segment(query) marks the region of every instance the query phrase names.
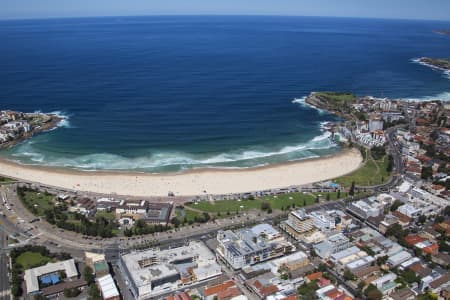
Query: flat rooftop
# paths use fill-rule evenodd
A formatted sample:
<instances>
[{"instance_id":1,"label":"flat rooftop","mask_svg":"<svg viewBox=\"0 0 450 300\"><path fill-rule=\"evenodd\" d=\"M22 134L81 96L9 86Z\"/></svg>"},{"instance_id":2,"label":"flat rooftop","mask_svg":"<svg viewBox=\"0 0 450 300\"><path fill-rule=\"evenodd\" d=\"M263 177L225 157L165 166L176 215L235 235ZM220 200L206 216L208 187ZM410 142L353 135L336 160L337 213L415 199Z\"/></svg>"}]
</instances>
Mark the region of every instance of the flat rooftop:
<instances>
[{"instance_id":1,"label":"flat rooftop","mask_svg":"<svg viewBox=\"0 0 450 300\"><path fill-rule=\"evenodd\" d=\"M136 286L142 286L150 284L155 280L173 275L186 273L189 267L194 267L194 273L203 272L210 268L215 268L217 265L214 254L201 242L194 241L186 245L165 250L151 249L140 252L133 252L122 256L121 259L128 272Z\"/></svg>"}]
</instances>

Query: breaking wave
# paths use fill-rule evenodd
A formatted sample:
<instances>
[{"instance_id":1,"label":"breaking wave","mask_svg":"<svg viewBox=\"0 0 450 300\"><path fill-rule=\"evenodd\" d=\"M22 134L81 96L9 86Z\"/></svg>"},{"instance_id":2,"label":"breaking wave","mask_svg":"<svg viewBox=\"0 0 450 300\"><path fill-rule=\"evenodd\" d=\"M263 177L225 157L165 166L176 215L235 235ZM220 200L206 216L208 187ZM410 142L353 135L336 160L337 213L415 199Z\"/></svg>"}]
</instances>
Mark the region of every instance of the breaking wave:
<instances>
[{"instance_id":1,"label":"breaking wave","mask_svg":"<svg viewBox=\"0 0 450 300\"><path fill-rule=\"evenodd\" d=\"M73 168L87 170L143 170L158 171L162 169L181 170L193 168L214 167L252 167L285 161L298 160L319 157L321 151L330 150L334 152L338 147L335 143L331 141L329 132L323 131L321 135L317 136L305 143L270 149L263 149L263 147L255 147L247 150L204 156L193 154L177 152L167 152L155 153L143 156L135 157L127 157L120 155L109 153L99 153L70 157L58 157L51 153L46 153L36 150L31 141L17 146L10 156L15 160L30 164L40 165L44 164L48 166Z\"/></svg>"},{"instance_id":2,"label":"breaking wave","mask_svg":"<svg viewBox=\"0 0 450 300\"><path fill-rule=\"evenodd\" d=\"M299 98L294 98L296 99L292 100L292 103L297 104L298 104L302 107L316 110L317 112L318 110L319 115L325 115L330 113L325 110L318 108L307 103L306 102L306 96L303 97Z\"/></svg>"},{"instance_id":3,"label":"breaking wave","mask_svg":"<svg viewBox=\"0 0 450 300\"><path fill-rule=\"evenodd\" d=\"M441 71L444 74L442 75L448 79L450 79L450 70L448 70L429 64L425 63L419 60L422 58L413 58L415 59L411 59L411 62L425 66L435 70Z\"/></svg>"},{"instance_id":4,"label":"breaking wave","mask_svg":"<svg viewBox=\"0 0 450 300\"><path fill-rule=\"evenodd\" d=\"M50 114L53 114L61 118L62 120L59 122L58 127L70 128L74 128L71 124L69 120L71 116L71 115L68 114L64 112L60 111L52 111L54 112L50 112Z\"/></svg>"}]
</instances>

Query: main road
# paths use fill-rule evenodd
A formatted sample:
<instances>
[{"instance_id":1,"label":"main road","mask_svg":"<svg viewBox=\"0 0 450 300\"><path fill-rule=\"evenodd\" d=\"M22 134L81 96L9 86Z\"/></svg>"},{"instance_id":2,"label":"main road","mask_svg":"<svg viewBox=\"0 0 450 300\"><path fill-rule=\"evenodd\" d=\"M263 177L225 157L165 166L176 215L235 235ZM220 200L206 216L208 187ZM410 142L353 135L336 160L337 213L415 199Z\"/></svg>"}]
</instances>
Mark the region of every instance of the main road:
<instances>
[{"instance_id":1,"label":"main road","mask_svg":"<svg viewBox=\"0 0 450 300\"><path fill-rule=\"evenodd\" d=\"M0 300L10 300L10 292L8 272L7 273L9 259L7 255L7 250L6 250L8 242L8 238L6 233L3 227L3 223L0 218Z\"/></svg>"}]
</instances>

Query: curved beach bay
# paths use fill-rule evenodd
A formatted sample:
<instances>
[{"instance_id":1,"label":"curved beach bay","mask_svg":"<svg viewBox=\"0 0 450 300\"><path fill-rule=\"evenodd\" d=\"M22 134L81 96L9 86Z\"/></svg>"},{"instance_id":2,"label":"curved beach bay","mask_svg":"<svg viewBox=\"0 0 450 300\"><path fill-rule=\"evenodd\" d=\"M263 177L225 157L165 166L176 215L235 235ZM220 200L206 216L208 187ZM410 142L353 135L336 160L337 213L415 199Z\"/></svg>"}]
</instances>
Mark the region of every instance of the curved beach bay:
<instances>
[{"instance_id":1,"label":"curved beach bay","mask_svg":"<svg viewBox=\"0 0 450 300\"><path fill-rule=\"evenodd\" d=\"M355 149L346 149L338 154L326 157L262 167L243 169L204 169L192 170L180 173L149 174L145 173L119 172L106 172L100 171L90 172L24 165L5 160L0 160L0 174L26 181L67 189L96 193L146 197L153 196L166 196L170 190L177 196L191 196L205 194L219 194L238 193L286 187L290 186L307 184L337 177L354 171L361 165L362 159L359 151Z\"/></svg>"}]
</instances>

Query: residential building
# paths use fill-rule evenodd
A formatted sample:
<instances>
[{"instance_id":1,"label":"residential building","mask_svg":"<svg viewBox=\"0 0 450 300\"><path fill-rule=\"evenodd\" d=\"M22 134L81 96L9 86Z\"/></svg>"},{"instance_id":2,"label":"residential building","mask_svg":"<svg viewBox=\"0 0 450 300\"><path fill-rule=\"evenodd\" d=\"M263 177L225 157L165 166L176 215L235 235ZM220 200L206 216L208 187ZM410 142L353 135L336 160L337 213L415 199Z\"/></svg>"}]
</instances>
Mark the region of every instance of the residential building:
<instances>
[{"instance_id":1,"label":"residential building","mask_svg":"<svg viewBox=\"0 0 450 300\"><path fill-rule=\"evenodd\" d=\"M336 228L335 218L332 217L324 211L318 210L317 211L313 211L309 213L309 217L312 218L314 226L318 229L322 231L327 231L332 230Z\"/></svg>"},{"instance_id":2,"label":"residential building","mask_svg":"<svg viewBox=\"0 0 450 300\"><path fill-rule=\"evenodd\" d=\"M387 295L394 291L398 284L394 281L397 279L397 275L393 273L389 273L371 282L374 285L380 290L383 295Z\"/></svg>"},{"instance_id":3,"label":"residential building","mask_svg":"<svg viewBox=\"0 0 450 300\"><path fill-rule=\"evenodd\" d=\"M251 265L277 257L284 255L290 252L294 249L293 245L285 240L273 227L267 224L261 224L252 228L239 230L235 232L230 230L224 231L219 231L217 235L218 246L217 247L217 255L234 269L240 269L246 266Z\"/></svg>"},{"instance_id":4,"label":"residential building","mask_svg":"<svg viewBox=\"0 0 450 300\"><path fill-rule=\"evenodd\" d=\"M291 211L289 215L287 220L282 222L280 225L281 228L292 237L297 240L300 240L306 233L310 233L315 229L312 218L306 214L304 210L299 210L295 211Z\"/></svg>"},{"instance_id":5,"label":"residential building","mask_svg":"<svg viewBox=\"0 0 450 300\"><path fill-rule=\"evenodd\" d=\"M346 236L341 233L339 233L329 237L324 241L320 243L313 246L314 249L318 256L319 255L322 259L327 258L331 255L338 252L348 248L352 245L351 244L349 240Z\"/></svg>"}]
</instances>

